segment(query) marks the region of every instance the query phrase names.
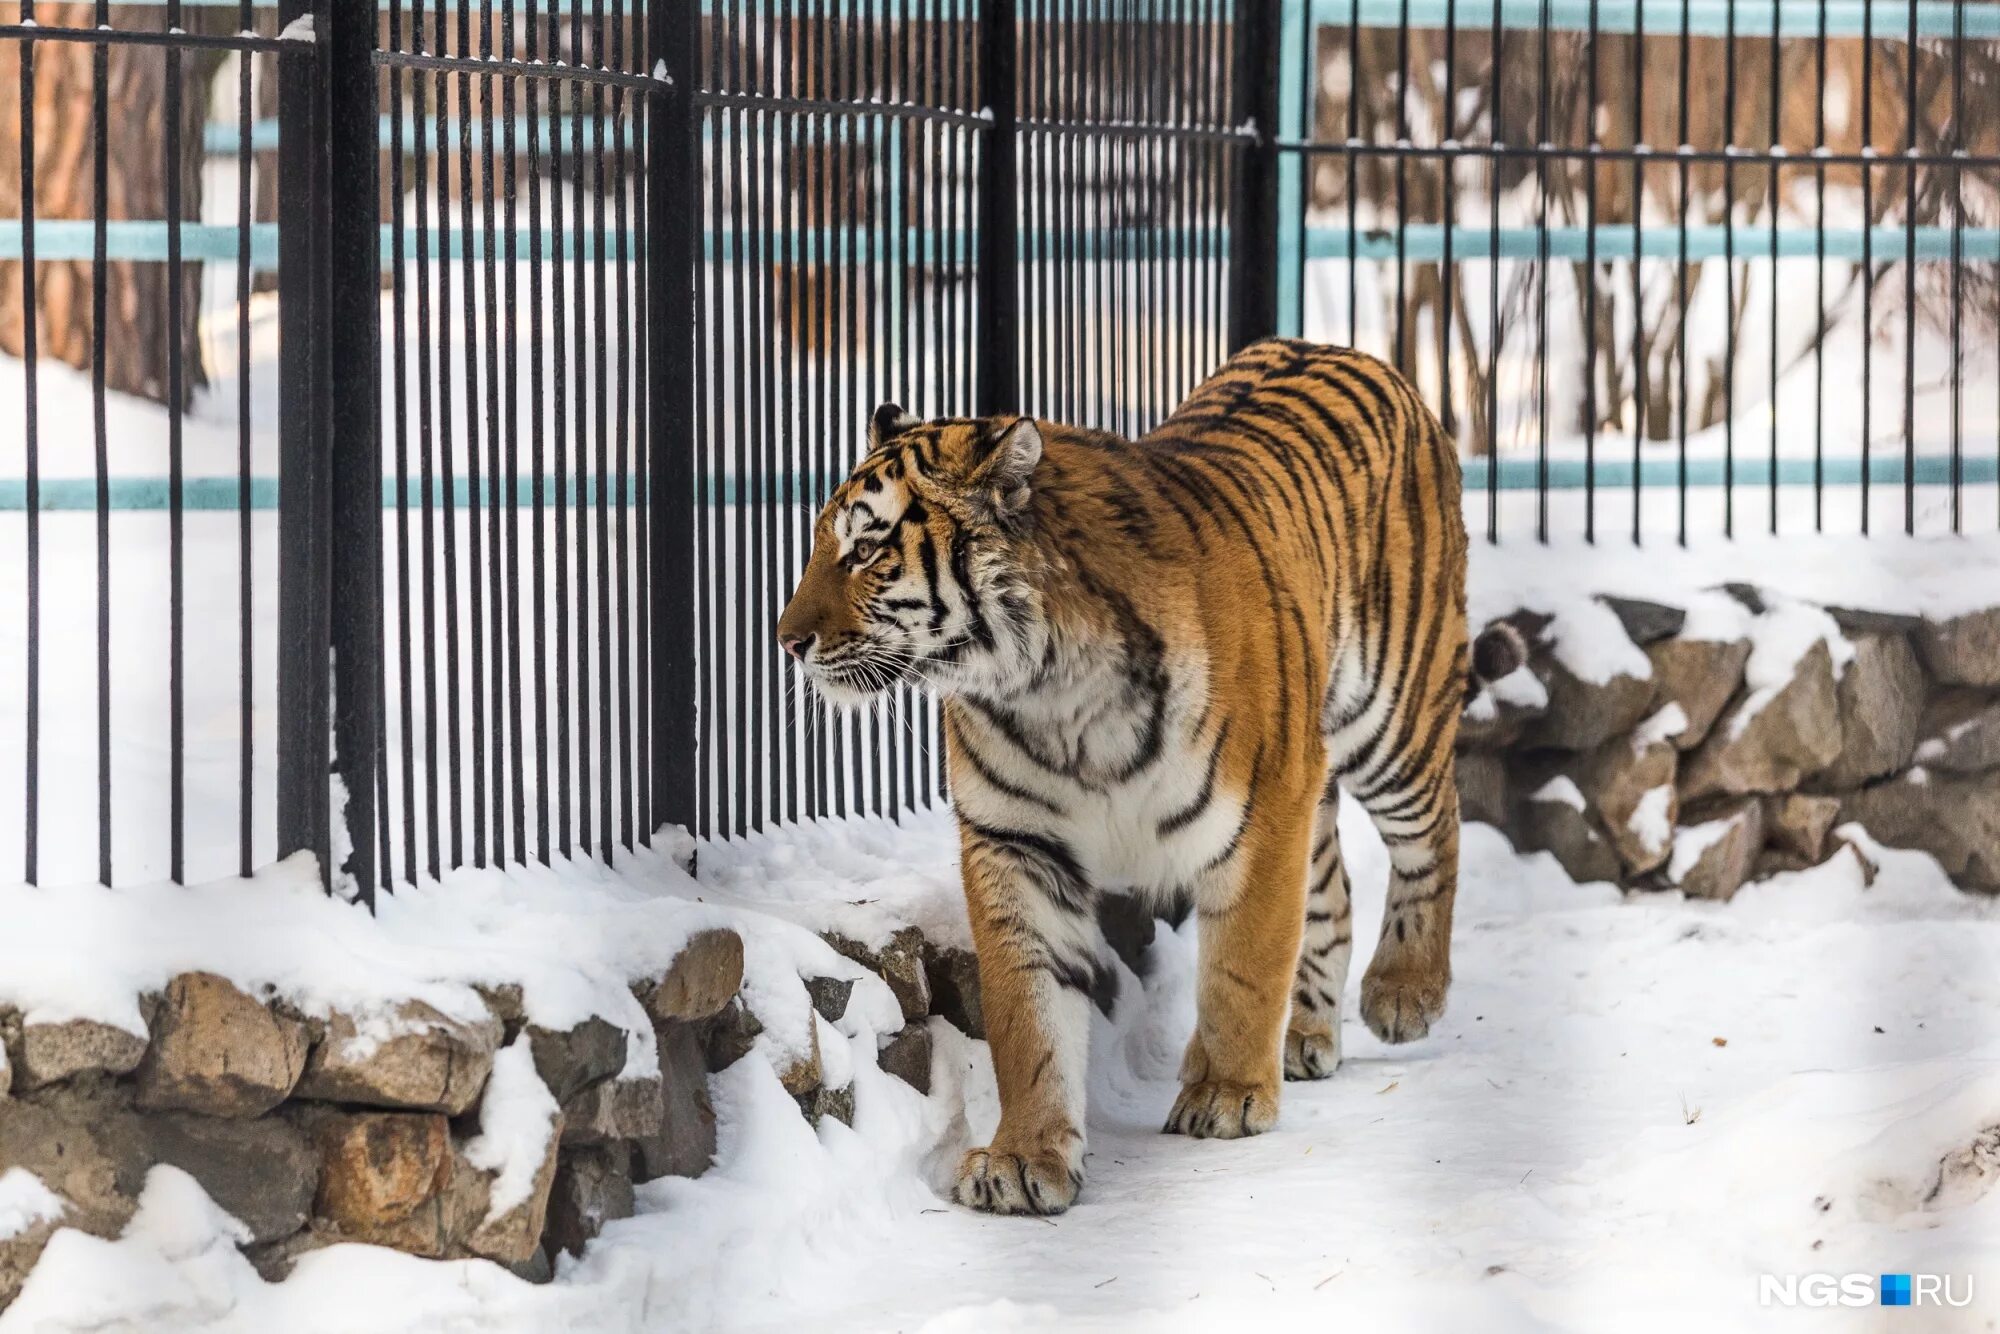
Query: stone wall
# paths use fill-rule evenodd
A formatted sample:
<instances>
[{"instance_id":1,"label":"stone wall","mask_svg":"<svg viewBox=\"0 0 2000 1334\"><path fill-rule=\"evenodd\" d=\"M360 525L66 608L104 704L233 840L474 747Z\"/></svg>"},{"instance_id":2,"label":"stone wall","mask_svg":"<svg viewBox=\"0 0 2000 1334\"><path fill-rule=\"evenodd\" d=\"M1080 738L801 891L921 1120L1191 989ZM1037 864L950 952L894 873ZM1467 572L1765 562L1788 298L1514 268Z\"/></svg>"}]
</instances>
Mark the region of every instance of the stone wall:
<instances>
[{"instance_id":1,"label":"stone wall","mask_svg":"<svg viewBox=\"0 0 2000 1334\"><path fill-rule=\"evenodd\" d=\"M1466 712L1457 758L1464 817L1495 825L1524 851L1547 850L1575 878L1726 900L1749 880L1818 864L1852 843L1853 825L1881 844L1929 851L1962 889L2000 894L2000 608L1937 619L1802 604L1743 585L1731 585L1676 605L1603 597L1592 634L1622 634L1623 642L1566 653L1565 638L1580 628L1539 612L1521 611L1486 629L1526 653L1525 664L1472 697Z\"/></svg>"},{"instance_id":2,"label":"stone wall","mask_svg":"<svg viewBox=\"0 0 2000 1334\"><path fill-rule=\"evenodd\" d=\"M469 1018L408 1001L391 1014L307 1016L281 997L250 995L219 975L187 972L141 1002L147 1035L88 1020L36 1024L0 1007L0 1177L24 1168L61 1201L61 1217L33 1219L0 1238L0 1311L17 1295L50 1237L62 1225L115 1238L134 1214L148 1171L163 1163L187 1172L248 1231L242 1250L267 1278L280 1278L300 1255L336 1242L366 1242L436 1259L488 1258L531 1280L546 1279L560 1253L579 1254L606 1222L632 1213L634 1183L707 1170L716 1145L706 1077L746 1056L764 1025L742 1000L743 942L734 930L697 933L663 974L632 985L651 1023L659 1076L626 1080L628 1033L599 1017L562 1032L528 1023L518 986L482 987L483 1011ZM880 1065L927 1092L931 1067L929 1017L936 1012L979 1032L976 974L968 951L935 948L911 931L881 952L839 939L834 946L882 974L897 991L907 1025L882 1043ZM513 1047L522 1044L557 1110L528 1198L498 1211L490 1195L498 1173L478 1152L482 1104ZM853 1117L853 1088L827 1088L817 1050L778 1074L808 1119ZM842 1016L853 980L801 979L815 1009L831 1022Z\"/></svg>"}]
</instances>

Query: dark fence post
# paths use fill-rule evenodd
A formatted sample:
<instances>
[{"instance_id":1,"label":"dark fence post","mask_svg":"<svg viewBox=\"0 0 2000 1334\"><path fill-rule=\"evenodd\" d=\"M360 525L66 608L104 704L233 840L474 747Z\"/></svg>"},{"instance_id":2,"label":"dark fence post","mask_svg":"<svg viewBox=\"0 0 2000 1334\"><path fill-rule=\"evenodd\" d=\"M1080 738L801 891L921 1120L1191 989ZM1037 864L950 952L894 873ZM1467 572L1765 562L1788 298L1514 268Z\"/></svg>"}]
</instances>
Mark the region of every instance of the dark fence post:
<instances>
[{"instance_id":1,"label":"dark fence post","mask_svg":"<svg viewBox=\"0 0 2000 1334\"><path fill-rule=\"evenodd\" d=\"M974 409L983 416L1020 411L1018 360L1019 330L1017 265L1016 0L986 0L981 8L979 63L980 94L988 121L978 182L976 276L978 311L978 360Z\"/></svg>"},{"instance_id":2,"label":"dark fence post","mask_svg":"<svg viewBox=\"0 0 2000 1334\"><path fill-rule=\"evenodd\" d=\"M327 344L331 391L329 405L330 622L332 683L333 770L344 786L348 858L333 874L372 908L378 877L376 862L376 779L380 741L382 474L380 455L380 248L377 212L379 156L376 75L372 59L377 35L377 0L330 0L331 24L321 49L329 72L329 198L342 203L330 212Z\"/></svg>"},{"instance_id":3,"label":"dark fence post","mask_svg":"<svg viewBox=\"0 0 2000 1334\"><path fill-rule=\"evenodd\" d=\"M280 497L276 795L278 855L314 852L324 877L329 874L328 767L330 675L328 461L326 447L331 386L324 334L329 285L327 234L331 213L328 182L326 0L282 0L278 19L287 27L309 17L318 33L314 42L292 42L279 58L279 114L283 139L279 157L280 381Z\"/></svg>"},{"instance_id":4,"label":"dark fence post","mask_svg":"<svg viewBox=\"0 0 2000 1334\"><path fill-rule=\"evenodd\" d=\"M1229 203L1229 294L1227 340L1231 353L1277 331L1277 230L1279 79L1274 71L1279 55L1279 0L1236 0L1231 33L1231 91L1232 123L1247 135L1236 153Z\"/></svg>"},{"instance_id":5,"label":"dark fence post","mask_svg":"<svg viewBox=\"0 0 2000 1334\"><path fill-rule=\"evenodd\" d=\"M648 523L651 638L652 823L696 827L697 721L694 518L695 495L693 397L694 280L700 212L696 92L699 0L647 0L647 68L665 74L671 85L649 93L647 149L647 265Z\"/></svg>"}]
</instances>

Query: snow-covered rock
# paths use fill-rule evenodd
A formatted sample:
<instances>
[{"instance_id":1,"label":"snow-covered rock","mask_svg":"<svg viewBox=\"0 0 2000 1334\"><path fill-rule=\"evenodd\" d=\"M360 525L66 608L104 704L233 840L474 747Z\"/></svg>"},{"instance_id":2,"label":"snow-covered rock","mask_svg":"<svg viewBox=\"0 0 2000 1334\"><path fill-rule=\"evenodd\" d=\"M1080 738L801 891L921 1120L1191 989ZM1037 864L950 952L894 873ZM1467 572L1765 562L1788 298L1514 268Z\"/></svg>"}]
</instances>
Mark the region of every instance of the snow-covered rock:
<instances>
[{"instance_id":1,"label":"snow-covered rock","mask_svg":"<svg viewBox=\"0 0 2000 1334\"><path fill-rule=\"evenodd\" d=\"M310 1043L305 1023L279 1013L217 974L203 972L178 975L169 984L154 1020L152 1044L136 1073L136 1095L140 1106L157 1110L177 1110L223 1117L256 1117L272 1109L289 1096L303 1073Z\"/></svg>"},{"instance_id":2,"label":"snow-covered rock","mask_svg":"<svg viewBox=\"0 0 2000 1334\"><path fill-rule=\"evenodd\" d=\"M1752 655L1746 681L1751 689L1721 716L1703 744L1692 754L1682 781L1682 801L1693 802L1712 795L1780 792L1795 789L1803 778L1822 769L1841 752L1842 722L1838 709L1833 656L1824 640L1814 639L1792 660L1757 673L1759 650Z\"/></svg>"},{"instance_id":3,"label":"snow-covered rock","mask_svg":"<svg viewBox=\"0 0 2000 1334\"><path fill-rule=\"evenodd\" d=\"M1735 802L1702 823L1677 829L1666 877L1690 898L1729 900L1751 876L1764 834L1761 804L1752 799Z\"/></svg>"},{"instance_id":4,"label":"snow-covered rock","mask_svg":"<svg viewBox=\"0 0 2000 1334\"><path fill-rule=\"evenodd\" d=\"M1837 709L1841 727L1841 748L1833 760L1813 778L1814 785L1829 791L1844 791L1897 771L1908 764L1917 743L1927 686L1923 669L1904 635L1893 633L1850 634L1855 653L1838 683Z\"/></svg>"},{"instance_id":5,"label":"snow-covered rock","mask_svg":"<svg viewBox=\"0 0 2000 1334\"><path fill-rule=\"evenodd\" d=\"M742 938L732 929L710 929L694 933L656 984L640 987L640 999L655 1022L704 1020L718 1013L737 993L743 984L744 950Z\"/></svg>"},{"instance_id":6,"label":"snow-covered rock","mask_svg":"<svg viewBox=\"0 0 2000 1334\"><path fill-rule=\"evenodd\" d=\"M72 1018L52 1022L38 1021L31 1016L23 1021L12 1055L15 1090L24 1092L57 1083L91 1071L121 1076L135 1069L147 1051L147 1035L91 1018Z\"/></svg>"},{"instance_id":7,"label":"snow-covered rock","mask_svg":"<svg viewBox=\"0 0 2000 1334\"><path fill-rule=\"evenodd\" d=\"M1916 635L1917 645L1933 677L1946 684L1986 687L2000 686L2000 606L1947 617L1928 618Z\"/></svg>"},{"instance_id":8,"label":"snow-covered rock","mask_svg":"<svg viewBox=\"0 0 2000 1334\"><path fill-rule=\"evenodd\" d=\"M1952 689L1939 692L1929 704L1918 730L1923 738L1913 758L1927 768L1959 773L1975 773L2000 767L2000 697L1969 689Z\"/></svg>"},{"instance_id":9,"label":"snow-covered rock","mask_svg":"<svg viewBox=\"0 0 2000 1334\"><path fill-rule=\"evenodd\" d=\"M300 1097L397 1109L430 1110L456 1116L472 1108L485 1084L502 1031L500 1022L489 1015L483 1021L467 1022L454 1018L421 1001L406 1001L389 1011L359 1014L337 1010L326 1024L324 1035L314 1048L297 1092Z\"/></svg>"},{"instance_id":10,"label":"snow-covered rock","mask_svg":"<svg viewBox=\"0 0 2000 1334\"><path fill-rule=\"evenodd\" d=\"M1723 640L1677 637L1650 644L1646 649L1656 680L1655 706L1679 705L1686 722L1672 740L1684 751L1696 747L1708 734L1714 722L1742 682L1744 666L1751 652L1748 640L1734 639Z\"/></svg>"}]
</instances>

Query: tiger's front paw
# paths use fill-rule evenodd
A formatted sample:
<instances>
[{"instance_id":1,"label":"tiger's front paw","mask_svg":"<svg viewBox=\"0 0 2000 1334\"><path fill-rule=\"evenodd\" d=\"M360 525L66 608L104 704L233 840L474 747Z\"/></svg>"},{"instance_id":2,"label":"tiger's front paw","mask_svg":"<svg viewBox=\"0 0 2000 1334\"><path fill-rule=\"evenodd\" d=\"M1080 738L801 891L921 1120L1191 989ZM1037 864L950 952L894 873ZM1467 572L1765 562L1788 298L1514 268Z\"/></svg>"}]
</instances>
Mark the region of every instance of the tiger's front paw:
<instances>
[{"instance_id":1,"label":"tiger's front paw","mask_svg":"<svg viewBox=\"0 0 2000 1334\"><path fill-rule=\"evenodd\" d=\"M1334 1027L1329 1033L1300 1027L1295 1027L1286 1032L1284 1058L1285 1078L1293 1080L1315 1080L1327 1078L1337 1070L1341 1060L1338 1028Z\"/></svg>"},{"instance_id":2,"label":"tiger's front paw","mask_svg":"<svg viewBox=\"0 0 2000 1334\"><path fill-rule=\"evenodd\" d=\"M1207 1138L1236 1138L1262 1133L1275 1125L1278 1112L1278 1092L1275 1085L1253 1085L1202 1079L1184 1086L1163 1127L1164 1132Z\"/></svg>"},{"instance_id":3,"label":"tiger's front paw","mask_svg":"<svg viewBox=\"0 0 2000 1334\"><path fill-rule=\"evenodd\" d=\"M1014 1153L992 1146L970 1150L961 1161L953 1194L958 1203L987 1213L1053 1215L1065 1212L1076 1198L1083 1180L1081 1167L1064 1148Z\"/></svg>"}]
</instances>

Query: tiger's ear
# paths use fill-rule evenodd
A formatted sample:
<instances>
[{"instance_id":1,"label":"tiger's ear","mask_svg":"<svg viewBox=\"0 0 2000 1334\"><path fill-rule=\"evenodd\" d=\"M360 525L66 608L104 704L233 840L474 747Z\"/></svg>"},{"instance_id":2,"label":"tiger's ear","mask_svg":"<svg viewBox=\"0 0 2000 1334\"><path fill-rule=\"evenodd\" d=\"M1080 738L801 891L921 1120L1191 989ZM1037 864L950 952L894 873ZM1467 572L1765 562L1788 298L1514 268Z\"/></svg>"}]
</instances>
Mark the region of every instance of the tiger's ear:
<instances>
[{"instance_id":1,"label":"tiger's ear","mask_svg":"<svg viewBox=\"0 0 2000 1334\"><path fill-rule=\"evenodd\" d=\"M878 407L872 415L868 431L869 452L881 449L910 427L919 423L919 419L907 412L896 403L886 402Z\"/></svg>"},{"instance_id":2,"label":"tiger's ear","mask_svg":"<svg viewBox=\"0 0 2000 1334\"><path fill-rule=\"evenodd\" d=\"M1023 417L991 423L981 440L982 455L967 479L968 489L985 495L999 517L1011 517L1026 507L1030 496L1030 479L1043 454L1043 438L1037 423L1031 418Z\"/></svg>"}]
</instances>

